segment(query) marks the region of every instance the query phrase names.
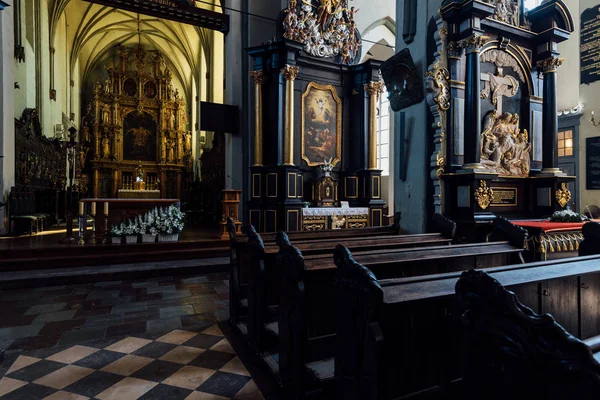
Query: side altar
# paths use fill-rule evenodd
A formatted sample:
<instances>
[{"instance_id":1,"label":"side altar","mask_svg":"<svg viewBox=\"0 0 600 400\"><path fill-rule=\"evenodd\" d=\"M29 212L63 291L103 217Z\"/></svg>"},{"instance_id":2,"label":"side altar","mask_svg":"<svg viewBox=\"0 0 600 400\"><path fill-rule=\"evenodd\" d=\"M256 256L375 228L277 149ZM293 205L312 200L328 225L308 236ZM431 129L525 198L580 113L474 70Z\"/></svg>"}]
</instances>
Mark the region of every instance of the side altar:
<instances>
[{"instance_id":1,"label":"side altar","mask_svg":"<svg viewBox=\"0 0 600 400\"><path fill-rule=\"evenodd\" d=\"M381 173L377 164L377 101L382 91L383 83L380 74L381 62L373 59L361 64L361 43L360 34L355 25L354 16L357 11L348 0L341 0L334 3L319 0L291 1L280 14L278 39L274 41L247 49L254 62L251 74L254 84L254 128L249 141L253 147L253 156L249 164L251 188L249 195L247 220L260 232L295 231L306 229L331 229L333 222L325 210L332 210L344 201L352 208L361 208L360 222L351 222L355 215L345 215L345 222L334 226L342 227L382 226L384 202L381 195ZM305 203L309 203L312 207L304 208Z\"/></svg>"},{"instance_id":2,"label":"side altar","mask_svg":"<svg viewBox=\"0 0 600 400\"><path fill-rule=\"evenodd\" d=\"M562 0L550 0L525 13L523 0L449 1L445 0L435 21L437 30L433 35L437 47L433 63L428 68L425 79L428 103L433 119L432 130L433 150L430 163L434 197L434 211L443 213L458 224L458 236L467 240L484 239L490 222L497 216L520 220L546 218L569 204L575 177L565 175L558 167L557 71L564 59L558 58L557 44L568 39L573 29L573 20Z\"/></svg>"}]
</instances>

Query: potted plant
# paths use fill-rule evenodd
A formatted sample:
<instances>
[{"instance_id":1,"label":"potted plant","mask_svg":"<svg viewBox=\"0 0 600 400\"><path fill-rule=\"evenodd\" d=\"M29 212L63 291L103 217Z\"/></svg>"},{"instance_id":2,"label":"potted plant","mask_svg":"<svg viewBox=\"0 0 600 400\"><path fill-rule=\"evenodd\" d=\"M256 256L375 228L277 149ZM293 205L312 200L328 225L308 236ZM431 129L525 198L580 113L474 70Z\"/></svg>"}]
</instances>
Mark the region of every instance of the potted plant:
<instances>
[{"instance_id":1,"label":"potted plant","mask_svg":"<svg viewBox=\"0 0 600 400\"><path fill-rule=\"evenodd\" d=\"M142 243L154 243L156 239L157 230L154 224L154 219L152 211L151 211L142 216L138 216L137 224L139 228Z\"/></svg>"},{"instance_id":2,"label":"potted plant","mask_svg":"<svg viewBox=\"0 0 600 400\"><path fill-rule=\"evenodd\" d=\"M123 225L122 223L119 225L112 225L111 230L109 235L111 238L111 243L114 244L120 244L122 243L123 231Z\"/></svg>"},{"instance_id":3,"label":"potted plant","mask_svg":"<svg viewBox=\"0 0 600 400\"><path fill-rule=\"evenodd\" d=\"M125 237L125 240L127 244L133 244L137 243L138 239L137 229L136 225L132 220L128 220L126 224L123 225L123 233Z\"/></svg>"},{"instance_id":4,"label":"potted plant","mask_svg":"<svg viewBox=\"0 0 600 400\"><path fill-rule=\"evenodd\" d=\"M178 207L172 205L165 209L161 209L157 216L158 240L160 242L178 242L179 234L182 230L184 225L183 221L184 217L184 213L181 212Z\"/></svg>"}]
</instances>

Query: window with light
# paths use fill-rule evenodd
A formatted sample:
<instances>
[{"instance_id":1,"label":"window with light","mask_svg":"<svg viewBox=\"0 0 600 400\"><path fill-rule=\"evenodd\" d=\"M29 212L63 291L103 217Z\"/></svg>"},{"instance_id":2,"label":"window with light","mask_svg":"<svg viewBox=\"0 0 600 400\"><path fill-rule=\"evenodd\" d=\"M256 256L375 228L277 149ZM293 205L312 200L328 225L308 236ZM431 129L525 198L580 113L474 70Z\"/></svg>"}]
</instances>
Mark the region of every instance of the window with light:
<instances>
[{"instance_id":1,"label":"window with light","mask_svg":"<svg viewBox=\"0 0 600 400\"><path fill-rule=\"evenodd\" d=\"M525 10L530 10L540 5L542 1L543 0L525 0L524 4L525 8Z\"/></svg>"},{"instance_id":2,"label":"window with light","mask_svg":"<svg viewBox=\"0 0 600 400\"><path fill-rule=\"evenodd\" d=\"M573 156L573 134L572 130L562 131L558 132L558 156L560 157Z\"/></svg>"},{"instance_id":3,"label":"window with light","mask_svg":"<svg viewBox=\"0 0 600 400\"><path fill-rule=\"evenodd\" d=\"M389 176L389 156L390 148L389 144L390 132L390 114L391 116L389 100L384 86L384 90L379 97L377 112L377 161L378 169L382 170L382 176Z\"/></svg>"}]
</instances>

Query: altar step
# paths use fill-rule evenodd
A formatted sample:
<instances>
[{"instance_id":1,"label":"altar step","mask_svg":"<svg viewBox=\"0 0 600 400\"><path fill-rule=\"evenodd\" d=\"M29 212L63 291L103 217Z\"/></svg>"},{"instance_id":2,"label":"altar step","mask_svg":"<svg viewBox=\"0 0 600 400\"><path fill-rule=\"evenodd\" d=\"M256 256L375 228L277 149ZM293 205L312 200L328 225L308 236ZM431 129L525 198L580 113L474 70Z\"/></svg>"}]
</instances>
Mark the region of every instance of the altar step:
<instances>
[{"instance_id":1,"label":"altar step","mask_svg":"<svg viewBox=\"0 0 600 400\"><path fill-rule=\"evenodd\" d=\"M0 271L51 270L69 268L79 271L83 267L90 267L107 265L136 264L150 264L165 261L214 259L228 257L229 245L228 241L190 241L188 242L140 244L126 245L88 245L80 246L76 245L33 248L13 249L0 252Z\"/></svg>"},{"instance_id":2,"label":"altar step","mask_svg":"<svg viewBox=\"0 0 600 400\"><path fill-rule=\"evenodd\" d=\"M53 284L68 284L78 282L119 280L128 279L135 279L139 277L184 275L214 272L229 272L229 256L225 257L215 257L196 259L175 260L116 264L94 265L87 265L76 268L65 268L17 270L0 272L0 289L12 289L20 287L34 287Z\"/></svg>"}]
</instances>

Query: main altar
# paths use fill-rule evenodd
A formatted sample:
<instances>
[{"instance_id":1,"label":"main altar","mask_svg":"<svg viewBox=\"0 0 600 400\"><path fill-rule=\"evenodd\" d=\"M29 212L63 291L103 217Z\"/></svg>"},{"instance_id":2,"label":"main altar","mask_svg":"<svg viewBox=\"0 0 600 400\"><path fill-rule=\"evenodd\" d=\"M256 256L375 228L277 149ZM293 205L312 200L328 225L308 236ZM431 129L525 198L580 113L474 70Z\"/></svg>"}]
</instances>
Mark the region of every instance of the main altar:
<instances>
[{"instance_id":1,"label":"main altar","mask_svg":"<svg viewBox=\"0 0 600 400\"><path fill-rule=\"evenodd\" d=\"M279 32L277 40L247 50L255 62L251 74L254 84L254 111L252 136L253 156L249 166L251 170L251 187L248 205L248 221L261 232L356 228L384 225L384 202L381 195L381 173L377 165L377 101L382 91L383 83L380 74L381 62L373 59L361 64L361 39L354 20L356 9L346 0L333 3L321 0L290 1L288 6L282 11L278 22ZM349 207L339 207L343 201Z\"/></svg>"},{"instance_id":2,"label":"main altar","mask_svg":"<svg viewBox=\"0 0 600 400\"><path fill-rule=\"evenodd\" d=\"M497 216L513 219L538 219L547 217L569 205L575 177L567 176L558 168L557 71L563 61L557 51L557 44L568 39L573 29L573 19L561 0L549 0L525 14L522 0L446 1L441 7L433 36L437 48L425 78L428 104L433 118L432 130L433 146L431 161L435 210L458 222L458 235L466 239L484 239L491 221Z\"/></svg>"},{"instance_id":3,"label":"main altar","mask_svg":"<svg viewBox=\"0 0 600 400\"><path fill-rule=\"evenodd\" d=\"M157 51L146 51L140 47L136 48L118 47L116 61L110 61L104 66L105 78L96 80L80 132L81 143L87 143L87 152L91 153L90 162L84 165L92 175L92 193L94 198L181 198L182 182L192 165L192 135L188 128L188 115L185 102L173 84L173 75L162 54ZM145 187L135 187L138 182L143 182Z\"/></svg>"}]
</instances>

